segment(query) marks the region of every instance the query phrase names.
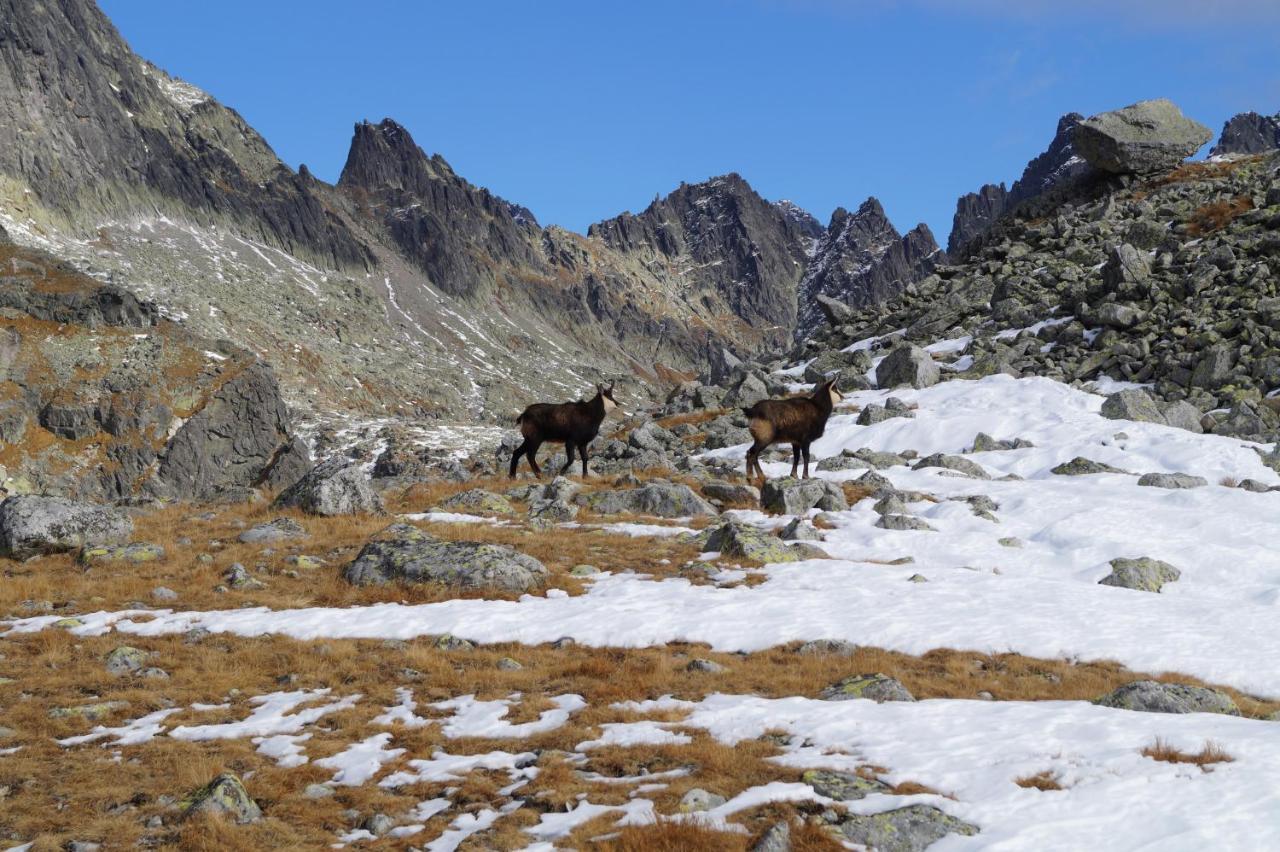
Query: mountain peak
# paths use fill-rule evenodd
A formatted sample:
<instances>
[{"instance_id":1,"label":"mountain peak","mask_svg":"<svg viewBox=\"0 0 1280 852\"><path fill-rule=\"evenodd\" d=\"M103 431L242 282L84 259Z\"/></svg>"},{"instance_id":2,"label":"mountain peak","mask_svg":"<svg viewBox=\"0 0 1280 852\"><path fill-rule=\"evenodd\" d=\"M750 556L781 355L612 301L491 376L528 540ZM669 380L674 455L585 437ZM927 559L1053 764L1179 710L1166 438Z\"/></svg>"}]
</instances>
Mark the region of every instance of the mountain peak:
<instances>
[{"instance_id":1,"label":"mountain peak","mask_svg":"<svg viewBox=\"0 0 1280 852\"><path fill-rule=\"evenodd\" d=\"M419 185L425 172L429 172L433 166L453 172L439 156L431 158L417 145L406 128L388 117L376 124L364 120L355 124L348 156L338 182L339 187L362 187L366 189L393 189L410 190Z\"/></svg>"}]
</instances>

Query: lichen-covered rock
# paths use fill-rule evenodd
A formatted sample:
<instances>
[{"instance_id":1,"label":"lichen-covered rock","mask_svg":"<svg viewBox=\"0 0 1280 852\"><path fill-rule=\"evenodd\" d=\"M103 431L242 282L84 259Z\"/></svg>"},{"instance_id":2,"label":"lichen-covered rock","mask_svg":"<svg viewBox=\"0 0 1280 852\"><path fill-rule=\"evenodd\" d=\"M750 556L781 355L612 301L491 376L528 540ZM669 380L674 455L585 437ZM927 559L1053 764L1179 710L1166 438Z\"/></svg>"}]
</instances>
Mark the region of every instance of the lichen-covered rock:
<instances>
[{"instance_id":1,"label":"lichen-covered rock","mask_svg":"<svg viewBox=\"0 0 1280 852\"><path fill-rule=\"evenodd\" d=\"M1138 486L1165 488L1170 489L1189 489L1203 487L1208 485L1208 481L1202 477L1178 472L1174 473L1151 473L1145 474L1138 479Z\"/></svg>"},{"instance_id":2,"label":"lichen-covered rock","mask_svg":"<svg viewBox=\"0 0 1280 852\"><path fill-rule=\"evenodd\" d=\"M806 771L801 780L820 795L837 800L847 801L861 799L872 793L887 793L892 789L889 785L875 778L869 778L854 773L817 769Z\"/></svg>"},{"instance_id":3,"label":"lichen-covered rock","mask_svg":"<svg viewBox=\"0 0 1280 852\"><path fill-rule=\"evenodd\" d=\"M1054 475L1073 476L1108 473L1115 473L1122 474L1128 472L1104 463L1078 456L1067 462L1061 463L1050 470Z\"/></svg>"},{"instance_id":4,"label":"lichen-covered rock","mask_svg":"<svg viewBox=\"0 0 1280 852\"><path fill-rule=\"evenodd\" d=\"M1111 419L1122 419L1140 422L1165 423L1165 419L1154 399L1143 389L1132 388L1113 393L1105 399L1101 408L1101 415Z\"/></svg>"},{"instance_id":5,"label":"lichen-covered rock","mask_svg":"<svg viewBox=\"0 0 1280 852\"><path fill-rule=\"evenodd\" d=\"M951 816L934 806L919 804L884 812L866 815L847 815L836 826L845 839L857 845L882 852L921 852L948 834L971 836L980 832L978 827Z\"/></svg>"},{"instance_id":6,"label":"lichen-covered rock","mask_svg":"<svg viewBox=\"0 0 1280 852\"><path fill-rule=\"evenodd\" d=\"M145 651L131 646L119 646L111 651L105 658L105 669L112 674L120 674L138 672L146 667L148 656Z\"/></svg>"},{"instance_id":7,"label":"lichen-covered rock","mask_svg":"<svg viewBox=\"0 0 1280 852\"><path fill-rule=\"evenodd\" d=\"M792 852L791 831L789 823L782 821L774 824L767 829L756 844L751 848L751 852Z\"/></svg>"},{"instance_id":8,"label":"lichen-covered rock","mask_svg":"<svg viewBox=\"0 0 1280 852\"><path fill-rule=\"evenodd\" d=\"M719 480L713 480L703 484L700 489L707 498L729 504L754 505L759 502L759 490L753 486L740 483L732 483Z\"/></svg>"},{"instance_id":9,"label":"lichen-covered rock","mask_svg":"<svg viewBox=\"0 0 1280 852\"><path fill-rule=\"evenodd\" d=\"M236 538L243 543L267 543L287 540L306 539L308 535L304 527L296 521L289 518L278 518L268 522L257 525L240 533Z\"/></svg>"},{"instance_id":10,"label":"lichen-covered rock","mask_svg":"<svg viewBox=\"0 0 1280 852\"><path fill-rule=\"evenodd\" d=\"M937 531L923 519L905 513L888 513L881 516L875 526L884 529L894 531Z\"/></svg>"},{"instance_id":11,"label":"lichen-covered rock","mask_svg":"<svg viewBox=\"0 0 1280 852\"><path fill-rule=\"evenodd\" d=\"M165 558L165 550L161 545L150 543L138 542L125 545L93 545L82 548L77 561L84 566L115 563L136 565L159 560Z\"/></svg>"},{"instance_id":12,"label":"lichen-covered rock","mask_svg":"<svg viewBox=\"0 0 1280 852\"><path fill-rule=\"evenodd\" d=\"M971 460L960 456L955 456L938 453L926 457L917 462L912 468L916 470L933 467L942 468L963 474L974 478L988 480L990 476L982 466Z\"/></svg>"},{"instance_id":13,"label":"lichen-covered rock","mask_svg":"<svg viewBox=\"0 0 1280 852\"><path fill-rule=\"evenodd\" d=\"M822 533L811 523L803 517L795 517L780 532L780 537L787 541L823 541Z\"/></svg>"},{"instance_id":14,"label":"lichen-covered rock","mask_svg":"<svg viewBox=\"0 0 1280 852\"><path fill-rule=\"evenodd\" d=\"M261 818L262 813L258 805L250 796L238 776L231 773L223 773L204 786L192 792L178 804L184 818L199 814L207 814L218 817L230 819L239 824L245 824L255 822Z\"/></svg>"},{"instance_id":15,"label":"lichen-covered rock","mask_svg":"<svg viewBox=\"0 0 1280 852\"><path fill-rule=\"evenodd\" d=\"M907 344L902 344L892 350L876 368L876 385L880 388L891 388L905 386L916 388L930 387L940 380L940 369L928 352L919 347Z\"/></svg>"},{"instance_id":16,"label":"lichen-covered rock","mask_svg":"<svg viewBox=\"0 0 1280 852\"><path fill-rule=\"evenodd\" d=\"M381 500L371 487L369 479L358 462L340 457L335 457L319 464L278 496L273 505L278 508L296 508L309 514L324 516L333 516L368 513L381 513L383 509Z\"/></svg>"},{"instance_id":17,"label":"lichen-covered rock","mask_svg":"<svg viewBox=\"0 0 1280 852\"><path fill-rule=\"evenodd\" d=\"M847 677L823 689L819 694L819 698L823 700L836 701L866 699L882 703L888 701L896 701L911 702L916 700L907 689L897 680L881 673L871 673Z\"/></svg>"},{"instance_id":18,"label":"lichen-covered rock","mask_svg":"<svg viewBox=\"0 0 1280 852\"><path fill-rule=\"evenodd\" d=\"M713 793L701 788L693 788L684 795L679 804L679 812L684 813L698 813L707 811L724 804L726 800L723 796Z\"/></svg>"},{"instance_id":19,"label":"lichen-covered rock","mask_svg":"<svg viewBox=\"0 0 1280 852\"><path fill-rule=\"evenodd\" d=\"M88 721L99 721L118 711L129 708L129 702L121 700L110 700L80 705L54 708L48 711L49 719L76 718L82 718Z\"/></svg>"},{"instance_id":20,"label":"lichen-covered rock","mask_svg":"<svg viewBox=\"0 0 1280 852\"><path fill-rule=\"evenodd\" d=\"M615 514L628 513L670 518L717 514L718 510L686 485L666 482L651 482L639 488L618 490L608 490L576 495L575 501L578 505L601 514Z\"/></svg>"},{"instance_id":21,"label":"lichen-covered rock","mask_svg":"<svg viewBox=\"0 0 1280 852\"><path fill-rule=\"evenodd\" d=\"M796 650L797 653L805 655L827 655L852 656L857 650L857 645L846 640L821 639L803 642Z\"/></svg>"},{"instance_id":22,"label":"lichen-covered rock","mask_svg":"<svg viewBox=\"0 0 1280 852\"><path fill-rule=\"evenodd\" d=\"M1241 712L1228 694L1210 688L1174 683L1166 683L1147 680L1129 683L1098 699L1095 703L1103 706L1136 711L1179 714L1203 712L1238 716Z\"/></svg>"},{"instance_id":23,"label":"lichen-covered rock","mask_svg":"<svg viewBox=\"0 0 1280 852\"><path fill-rule=\"evenodd\" d=\"M800 543L790 545L756 527L729 521L713 529L707 534L705 546L707 551L719 552L726 557L756 560L765 563L787 562L826 557L825 552L811 545Z\"/></svg>"},{"instance_id":24,"label":"lichen-covered rock","mask_svg":"<svg viewBox=\"0 0 1280 852\"><path fill-rule=\"evenodd\" d=\"M1084 120L1076 129L1074 143L1080 154L1094 167L1113 173L1151 173L1171 168L1193 154L1213 136L1209 128L1184 116L1177 106L1167 99L1153 99L1139 102L1124 108L1099 114Z\"/></svg>"},{"instance_id":25,"label":"lichen-covered rock","mask_svg":"<svg viewBox=\"0 0 1280 852\"><path fill-rule=\"evenodd\" d=\"M392 524L369 541L343 573L344 579L356 585L379 585L392 582L431 583L467 590L478 589L505 592L525 592L544 585L547 575L546 568L536 559L507 546L464 541L442 541L408 524Z\"/></svg>"},{"instance_id":26,"label":"lichen-covered rock","mask_svg":"<svg viewBox=\"0 0 1280 852\"><path fill-rule=\"evenodd\" d=\"M44 554L75 551L89 545L124 543L133 532L133 524L127 515L109 507L57 497L19 495L9 497L0 504L0 555L22 560Z\"/></svg>"},{"instance_id":27,"label":"lichen-covered rock","mask_svg":"<svg viewBox=\"0 0 1280 852\"><path fill-rule=\"evenodd\" d=\"M471 489L454 495L442 502L441 507L444 511L467 513L482 512L503 515L513 515L517 512L508 499L501 495L481 489Z\"/></svg>"},{"instance_id":28,"label":"lichen-covered rock","mask_svg":"<svg viewBox=\"0 0 1280 852\"><path fill-rule=\"evenodd\" d=\"M836 483L816 478L802 480L787 477L765 481L761 493L761 506L765 511L780 514L796 515L805 513L813 507L826 511L840 511L848 509L848 502L842 489Z\"/></svg>"},{"instance_id":29,"label":"lichen-covered rock","mask_svg":"<svg viewBox=\"0 0 1280 852\"><path fill-rule=\"evenodd\" d=\"M1112 573L1100 580L1099 584L1158 593L1164 584L1176 581L1180 578L1180 571L1175 567L1165 562L1147 557L1137 559L1119 558L1111 560Z\"/></svg>"}]
</instances>

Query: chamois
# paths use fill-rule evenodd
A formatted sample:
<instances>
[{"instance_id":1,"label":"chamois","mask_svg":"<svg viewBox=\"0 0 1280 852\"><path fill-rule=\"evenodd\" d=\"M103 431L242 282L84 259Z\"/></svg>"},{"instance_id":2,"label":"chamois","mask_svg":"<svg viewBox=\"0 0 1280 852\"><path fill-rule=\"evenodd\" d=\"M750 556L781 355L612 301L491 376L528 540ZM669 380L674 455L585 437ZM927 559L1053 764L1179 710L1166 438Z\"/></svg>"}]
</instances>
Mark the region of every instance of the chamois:
<instances>
[{"instance_id":1,"label":"chamois","mask_svg":"<svg viewBox=\"0 0 1280 852\"><path fill-rule=\"evenodd\" d=\"M761 401L743 409L749 420L749 430L755 442L746 454L746 473L749 480L756 471L762 483L766 477L759 463L759 453L776 442L790 442L793 450L793 463L790 476L795 478L801 455L804 463L803 476L809 478L810 444L822 435L835 404L844 398L835 388L835 378L818 385L810 396L785 399L770 399Z\"/></svg>"},{"instance_id":2,"label":"chamois","mask_svg":"<svg viewBox=\"0 0 1280 852\"><path fill-rule=\"evenodd\" d=\"M536 460L537 451L543 442L564 442L568 460L559 473L564 473L574 462L575 445L580 453L584 478L588 473L588 445L597 435L601 424L607 415L617 404L613 397L614 385L606 387L597 384L597 393L592 399L567 402L559 404L539 403L528 406L516 420L525 441L515 450L511 460L509 476L514 479L520 457L525 454L536 477L542 474Z\"/></svg>"}]
</instances>

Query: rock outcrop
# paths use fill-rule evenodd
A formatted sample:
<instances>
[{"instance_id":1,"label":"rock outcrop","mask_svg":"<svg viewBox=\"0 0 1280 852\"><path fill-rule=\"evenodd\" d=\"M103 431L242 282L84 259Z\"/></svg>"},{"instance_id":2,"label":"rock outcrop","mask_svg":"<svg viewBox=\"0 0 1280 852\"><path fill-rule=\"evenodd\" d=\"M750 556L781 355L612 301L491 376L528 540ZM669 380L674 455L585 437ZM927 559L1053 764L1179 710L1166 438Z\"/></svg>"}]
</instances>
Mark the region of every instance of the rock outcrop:
<instances>
[{"instance_id":1,"label":"rock outcrop","mask_svg":"<svg viewBox=\"0 0 1280 852\"><path fill-rule=\"evenodd\" d=\"M506 592L526 592L543 585L547 576L546 568L536 559L507 546L465 541L442 541L407 524L399 523L388 527L369 541L342 574L353 585L381 585L393 582L437 584L449 588Z\"/></svg>"},{"instance_id":2,"label":"rock outcrop","mask_svg":"<svg viewBox=\"0 0 1280 852\"><path fill-rule=\"evenodd\" d=\"M1262 115L1252 111L1235 115L1225 123L1217 144L1209 150L1210 156L1248 155L1264 153L1280 148L1280 113L1270 116Z\"/></svg>"},{"instance_id":3,"label":"rock outcrop","mask_svg":"<svg viewBox=\"0 0 1280 852\"><path fill-rule=\"evenodd\" d=\"M78 551L87 545L116 544L126 541L133 531L133 525L128 516L112 508L58 497L26 495L9 497L0 504L0 555L16 559L25 559L45 554Z\"/></svg>"},{"instance_id":4,"label":"rock outcrop","mask_svg":"<svg viewBox=\"0 0 1280 852\"><path fill-rule=\"evenodd\" d=\"M1156 99L1139 102L1121 109L1098 114L1079 123L1074 135L1075 146L1085 160L1098 169L1115 174L1133 173L1148 174L1170 169L1192 155L1213 137L1209 128L1184 116L1177 106L1167 99Z\"/></svg>"}]
</instances>

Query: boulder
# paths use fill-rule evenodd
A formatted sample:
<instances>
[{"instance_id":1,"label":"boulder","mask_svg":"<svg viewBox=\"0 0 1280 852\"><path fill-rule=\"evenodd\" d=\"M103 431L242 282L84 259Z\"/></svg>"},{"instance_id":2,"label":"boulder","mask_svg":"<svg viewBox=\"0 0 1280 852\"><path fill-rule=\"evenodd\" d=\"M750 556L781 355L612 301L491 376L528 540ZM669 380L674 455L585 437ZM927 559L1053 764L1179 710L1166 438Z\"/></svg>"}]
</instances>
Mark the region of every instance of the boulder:
<instances>
[{"instance_id":1,"label":"boulder","mask_svg":"<svg viewBox=\"0 0 1280 852\"><path fill-rule=\"evenodd\" d=\"M837 484L821 479L800 480L788 477L766 481L761 491L761 506L765 511L777 514L797 515L802 514L813 508L829 511L840 511L848 509L848 503L843 491Z\"/></svg>"},{"instance_id":2,"label":"boulder","mask_svg":"<svg viewBox=\"0 0 1280 852\"><path fill-rule=\"evenodd\" d=\"M318 465L278 496L273 505L278 508L296 508L309 514L324 516L333 516L366 513L381 513L383 509L381 500L373 489L359 462L336 456Z\"/></svg>"},{"instance_id":3,"label":"boulder","mask_svg":"<svg viewBox=\"0 0 1280 852\"><path fill-rule=\"evenodd\" d=\"M1180 578L1180 571L1168 563L1147 557L1137 559L1119 558L1110 560L1112 573L1099 581L1099 584L1158 593L1165 583L1174 582Z\"/></svg>"},{"instance_id":4,"label":"boulder","mask_svg":"<svg viewBox=\"0 0 1280 852\"><path fill-rule=\"evenodd\" d=\"M1151 473L1145 474L1138 479L1138 485L1148 487L1156 487L1168 489L1189 489L1207 486L1208 482L1205 478L1184 473L1177 472L1175 473Z\"/></svg>"},{"instance_id":5,"label":"boulder","mask_svg":"<svg viewBox=\"0 0 1280 852\"><path fill-rule=\"evenodd\" d=\"M869 778L855 773L816 769L805 771L801 780L820 795L843 801L859 800L873 793L891 793L892 787L876 778Z\"/></svg>"},{"instance_id":6,"label":"boulder","mask_svg":"<svg viewBox=\"0 0 1280 852\"><path fill-rule=\"evenodd\" d=\"M742 408L749 407L760 401L769 398L768 388L763 379L753 373L748 372L724 395L723 404L726 408Z\"/></svg>"},{"instance_id":7,"label":"boulder","mask_svg":"<svg viewBox=\"0 0 1280 852\"><path fill-rule=\"evenodd\" d=\"M769 827L755 844L751 848L751 852L792 852L791 831L789 823L781 821Z\"/></svg>"},{"instance_id":8,"label":"boulder","mask_svg":"<svg viewBox=\"0 0 1280 852\"><path fill-rule=\"evenodd\" d=\"M846 640L819 639L807 641L803 643L796 649L796 653L804 655L828 655L851 656L857 651L857 645Z\"/></svg>"},{"instance_id":9,"label":"boulder","mask_svg":"<svg viewBox=\"0 0 1280 852\"><path fill-rule=\"evenodd\" d=\"M779 563L826 557L825 552L811 545L801 543L790 545L756 527L729 521L709 531L704 546L706 550L718 552L727 557L756 560L765 563Z\"/></svg>"},{"instance_id":10,"label":"boulder","mask_svg":"<svg viewBox=\"0 0 1280 852\"><path fill-rule=\"evenodd\" d=\"M931 805L917 804L884 812L864 815L846 815L835 827L845 839L858 846L883 852L921 852L949 834L972 836L979 832L979 827L951 816Z\"/></svg>"},{"instance_id":11,"label":"boulder","mask_svg":"<svg viewBox=\"0 0 1280 852\"><path fill-rule=\"evenodd\" d=\"M1079 154L1094 167L1112 173L1151 173L1170 169L1191 155L1213 137L1209 128L1184 116L1175 104L1166 99L1142 101L1121 109L1092 116L1079 124L1074 135L1074 145Z\"/></svg>"},{"instance_id":12,"label":"boulder","mask_svg":"<svg viewBox=\"0 0 1280 852\"><path fill-rule=\"evenodd\" d=\"M757 505L759 499L759 489L753 486L739 483L732 483L721 480L713 480L703 484L700 489L707 498L733 504Z\"/></svg>"},{"instance_id":13,"label":"boulder","mask_svg":"<svg viewBox=\"0 0 1280 852\"><path fill-rule=\"evenodd\" d=\"M243 543L271 543L289 540L307 539L308 534L303 526L290 518L278 518L269 522L257 525L242 532L237 536L237 540Z\"/></svg>"},{"instance_id":14,"label":"boulder","mask_svg":"<svg viewBox=\"0 0 1280 852\"><path fill-rule=\"evenodd\" d=\"M912 469L917 470L933 467L941 468L979 479L988 480L992 478L982 466L971 460L960 456L955 456L938 453L926 457L917 462Z\"/></svg>"},{"instance_id":15,"label":"boulder","mask_svg":"<svg viewBox=\"0 0 1280 852\"><path fill-rule=\"evenodd\" d=\"M921 348L907 344L901 344L891 351L879 365L876 370L876 386L880 388L891 388L905 386L916 388L930 387L940 380L940 370L928 352Z\"/></svg>"},{"instance_id":16,"label":"boulder","mask_svg":"<svg viewBox=\"0 0 1280 852\"><path fill-rule=\"evenodd\" d=\"M888 701L912 702L916 700L906 688L897 680L881 673L872 673L847 677L823 689L818 696L821 700L836 701L866 699L881 703Z\"/></svg>"},{"instance_id":17,"label":"boulder","mask_svg":"<svg viewBox=\"0 0 1280 852\"><path fill-rule=\"evenodd\" d=\"M787 541L821 541L823 537L820 531L811 523L803 517L795 517L780 532L780 537Z\"/></svg>"},{"instance_id":18,"label":"boulder","mask_svg":"<svg viewBox=\"0 0 1280 852\"><path fill-rule=\"evenodd\" d=\"M180 802L179 807L184 817L188 817L198 814L206 814L229 819L241 824L256 822L262 815L260 808L249 795L239 778L232 773L225 773L218 776L208 784L193 792Z\"/></svg>"},{"instance_id":19,"label":"boulder","mask_svg":"<svg viewBox=\"0 0 1280 852\"><path fill-rule=\"evenodd\" d=\"M1145 390L1133 388L1119 391L1106 397L1101 408L1102 416L1112 419L1120 419L1140 422L1165 423L1165 419L1156 402Z\"/></svg>"},{"instance_id":20,"label":"boulder","mask_svg":"<svg viewBox=\"0 0 1280 852\"><path fill-rule=\"evenodd\" d=\"M1071 460L1060 464L1051 469L1052 474L1067 476L1072 476L1109 473L1123 474L1128 472L1109 465L1082 457L1076 457Z\"/></svg>"},{"instance_id":21,"label":"boulder","mask_svg":"<svg viewBox=\"0 0 1280 852\"><path fill-rule=\"evenodd\" d=\"M145 651L131 646L119 646L111 651L105 658L105 667L108 672L114 674L123 674L139 672L146 667L148 656Z\"/></svg>"},{"instance_id":22,"label":"boulder","mask_svg":"<svg viewBox=\"0 0 1280 852\"><path fill-rule=\"evenodd\" d=\"M159 560L165 558L165 549L160 545L143 542L137 542L124 545L93 545L83 548L78 557L78 562L85 567L97 564L119 564L136 565Z\"/></svg>"},{"instance_id":23,"label":"boulder","mask_svg":"<svg viewBox=\"0 0 1280 852\"><path fill-rule=\"evenodd\" d=\"M575 496L575 503L599 514L617 514L628 513L670 518L719 514L713 506L686 485L667 482L651 482L639 488L599 491Z\"/></svg>"},{"instance_id":24,"label":"boulder","mask_svg":"<svg viewBox=\"0 0 1280 852\"><path fill-rule=\"evenodd\" d=\"M1220 691L1208 688L1176 683L1166 683L1147 680L1126 684L1098 699L1095 703L1102 706L1145 712L1181 714L1202 712L1239 716L1240 711L1230 696Z\"/></svg>"},{"instance_id":25,"label":"boulder","mask_svg":"<svg viewBox=\"0 0 1280 852\"><path fill-rule=\"evenodd\" d=\"M392 582L434 583L465 590L480 590L506 592L526 592L543 585L548 571L539 561L508 546L465 541L445 541L431 536L408 524L398 523L386 528L371 539L343 572L344 579L355 585L380 585Z\"/></svg>"},{"instance_id":26,"label":"boulder","mask_svg":"<svg viewBox=\"0 0 1280 852\"><path fill-rule=\"evenodd\" d=\"M1103 281L1108 289L1127 295L1145 286L1150 277L1150 265L1145 253L1126 243L1122 243L1111 251L1101 271ZM1134 324L1129 323L1123 327Z\"/></svg>"},{"instance_id":27,"label":"boulder","mask_svg":"<svg viewBox=\"0 0 1280 852\"><path fill-rule=\"evenodd\" d=\"M895 531L937 531L924 520L908 514L900 513L888 513L881 516L875 525L883 529Z\"/></svg>"},{"instance_id":28,"label":"boulder","mask_svg":"<svg viewBox=\"0 0 1280 852\"><path fill-rule=\"evenodd\" d=\"M127 541L133 530L133 523L126 514L109 507L57 497L19 495L9 497L0 504L0 555L22 560L44 554L78 551L85 546L103 544L119 544Z\"/></svg>"},{"instance_id":29,"label":"boulder","mask_svg":"<svg viewBox=\"0 0 1280 852\"><path fill-rule=\"evenodd\" d=\"M1161 413L1166 424L1172 427L1183 429L1198 434L1204 431L1201 422L1203 416L1198 408L1184 400L1161 405Z\"/></svg>"},{"instance_id":30,"label":"boulder","mask_svg":"<svg viewBox=\"0 0 1280 852\"><path fill-rule=\"evenodd\" d=\"M832 326L839 326L849 322L855 317L855 312L848 304L820 293L814 297L823 315Z\"/></svg>"},{"instance_id":31,"label":"boulder","mask_svg":"<svg viewBox=\"0 0 1280 852\"><path fill-rule=\"evenodd\" d=\"M442 502L440 508L450 512L469 513L482 512L503 515L512 515L517 514L515 508L506 497L483 489L471 489L454 495Z\"/></svg>"}]
</instances>

